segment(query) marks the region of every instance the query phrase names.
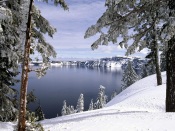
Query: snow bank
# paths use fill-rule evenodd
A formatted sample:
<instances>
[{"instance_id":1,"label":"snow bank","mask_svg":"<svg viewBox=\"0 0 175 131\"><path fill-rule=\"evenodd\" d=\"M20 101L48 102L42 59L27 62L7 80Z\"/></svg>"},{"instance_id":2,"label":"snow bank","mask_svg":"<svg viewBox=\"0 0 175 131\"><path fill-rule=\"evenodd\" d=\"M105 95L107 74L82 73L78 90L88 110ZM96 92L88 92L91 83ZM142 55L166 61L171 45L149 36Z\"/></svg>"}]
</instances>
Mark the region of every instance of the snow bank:
<instances>
[{"instance_id":1,"label":"snow bank","mask_svg":"<svg viewBox=\"0 0 175 131\"><path fill-rule=\"evenodd\" d=\"M116 109L123 111L137 111L156 112L165 112L165 102L166 80L166 75L164 71L162 74L163 79L163 83L161 86L157 86L156 77L155 75L152 75L141 80L135 83L122 92L118 95L105 106L108 107Z\"/></svg>"},{"instance_id":2,"label":"snow bank","mask_svg":"<svg viewBox=\"0 0 175 131\"><path fill-rule=\"evenodd\" d=\"M15 123L9 122L0 122L0 131L14 131L14 130L16 123L15 121Z\"/></svg>"},{"instance_id":3,"label":"snow bank","mask_svg":"<svg viewBox=\"0 0 175 131\"><path fill-rule=\"evenodd\" d=\"M163 85L160 86L156 86L156 76L154 75L150 76L139 81L129 87L118 95L106 105L106 107L102 109L83 112L66 116L59 117L51 119L45 120L41 122L46 130L53 131L117 131L157 131L175 131L175 113L165 113L165 92L166 84L165 86L166 78L165 71L163 74L162 72L163 80ZM9 124L9 123L5 126L12 129ZM4 125L3 123L0 123L0 127Z\"/></svg>"}]
</instances>

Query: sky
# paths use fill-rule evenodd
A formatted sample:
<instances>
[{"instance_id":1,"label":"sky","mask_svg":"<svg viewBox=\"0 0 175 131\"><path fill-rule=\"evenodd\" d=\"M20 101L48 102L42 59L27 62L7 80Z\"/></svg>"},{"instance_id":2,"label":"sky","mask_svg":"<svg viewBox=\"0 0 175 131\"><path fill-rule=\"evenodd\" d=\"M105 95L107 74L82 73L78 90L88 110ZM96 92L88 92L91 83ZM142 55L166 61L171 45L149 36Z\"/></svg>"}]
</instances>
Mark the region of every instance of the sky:
<instances>
[{"instance_id":1,"label":"sky","mask_svg":"<svg viewBox=\"0 0 175 131\"><path fill-rule=\"evenodd\" d=\"M47 4L42 2L35 2L35 5L40 9L43 16L49 21L51 25L57 29L57 32L55 33L53 38L50 38L46 36L46 41L48 41L55 49L57 53L57 59L62 58L64 59L69 58L73 59L77 58L86 59L95 59L107 57L118 56L124 56L126 51L125 49L121 49L118 45L109 44L108 46L99 46L99 48L93 51L91 48L91 44L96 40L98 39L99 35L94 36L86 39L84 39L84 35L87 28L96 23L96 22L100 16L104 13L106 9L105 4L105 0L67 0L66 3L67 3L69 7L69 11L66 11L59 7L60 6L56 7L51 3ZM135 56L143 56L146 52L145 50L140 53L136 53Z\"/></svg>"}]
</instances>

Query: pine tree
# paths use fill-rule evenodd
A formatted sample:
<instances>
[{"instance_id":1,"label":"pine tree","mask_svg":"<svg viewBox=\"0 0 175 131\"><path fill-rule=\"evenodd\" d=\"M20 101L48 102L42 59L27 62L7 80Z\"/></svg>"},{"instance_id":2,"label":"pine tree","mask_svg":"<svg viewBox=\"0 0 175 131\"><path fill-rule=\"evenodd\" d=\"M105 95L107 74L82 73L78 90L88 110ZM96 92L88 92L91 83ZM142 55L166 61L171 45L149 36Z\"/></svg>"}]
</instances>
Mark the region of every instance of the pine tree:
<instances>
[{"instance_id":1,"label":"pine tree","mask_svg":"<svg viewBox=\"0 0 175 131\"><path fill-rule=\"evenodd\" d=\"M27 103L26 108L28 111L32 111L29 109L29 104L36 102L37 99L35 95L34 94L34 90L30 91L27 95Z\"/></svg>"},{"instance_id":2,"label":"pine tree","mask_svg":"<svg viewBox=\"0 0 175 131\"><path fill-rule=\"evenodd\" d=\"M87 110L91 111L89 110L94 110L94 106L93 99L91 99L91 101L89 105L89 109Z\"/></svg>"},{"instance_id":3,"label":"pine tree","mask_svg":"<svg viewBox=\"0 0 175 131\"><path fill-rule=\"evenodd\" d=\"M114 90L111 95L111 100L118 94L116 90Z\"/></svg>"},{"instance_id":4,"label":"pine tree","mask_svg":"<svg viewBox=\"0 0 175 131\"><path fill-rule=\"evenodd\" d=\"M128 63L126 69L124 71L122 81L122 91L126 89L127 87L131 85L137 81L138 81L139 77L138 79L138 76L134 70L132 66L131 61L128 61Z\"/></svg>"},{"instance_id":5,"label":"pine tree","mask_svg":"<svg viewBox=\"0 0 175 131\"><path fill-rule=\"evenodd\" d=\"M34 49L35 50L42 54L41 55L45 64L45 66L47 66L49 59L50 56L55 56L56 54L51 45L47 43L44 39L43 34L48 33L48 35L52 37L52 36L55 31L55 29L50 26L48 22L45 18L41 16L40 11L34 6L33 5L33 0L17 0L19 1L13 0L9 0L5 1L0 1L0 13L2 17L0 17L0 31L2 39L0 39L0 42L4 45L8 44L7 48L2 47L0 51L1 51L0 57L8 56L7 57L7 61L9 61L13 64L10 64L10 69L12 70L17 69L18 63L19 62L23 61L23 67L21 81L21 89L20 104L19 123L18 130L25 130L25 125L26 103L27 85L28 81L28 72L31 71L28 66L30 53L34 53ZM64 0L54 0L54 4L57 5L61 5L64 9L68 9L68 8ZM35 70L36 71L38 76L41 76L45 74L46 67L42 67L42 68ZM6 71L9 67L5 67ZM47 0L43 0L43 1L48 2ZM5 20L9 20L6 23ZM5 5L5 9L4 11L4 7ZM25 47L24 45L25 42Z\"/></svg>"},{"instance_id":6,"label":"pine tree","mask_svg":"<svg viewBox=\"0 0 175 131\"><path fill-rule=\"evenodd\" d=\"M11 71L10 72L10 67L12 67L8 64L5 64L5 59L8 60L5 58L0 59L0 77L0 121L13 121L17 119L18 111L18 104L17 97L18 93L17 90L12 88L11 86L13 86L17 81L13 78L18 74Z\"/></svg>"},{"instance_id":7,"label":"pine tree","mask_svg":"<svg viewBox=\"0 0 175 131\"><path fill-rule=\"evenodd\" d=\"M175 1L173 0L169 0L168 3L168 8L170 11L168 15L169 15L169 18L171 22L164 24L165 29L169 29L168 32L169 34L169 32L173 33L169 35L170 39L168 42L167 50L166 55L166 64L167 76L167 80L166 97L166 112L175 112L175 58L174 60L175 54L175 49L174 45L175 41L175 34L173 30L175 29L174 21L175 15Z\"/></svg>"},{"instance_id":8,"label":"pine tree","mask_svg":"<svg viewBox=\"0 0 175 131\"><path fill-rule=\"evenodd\" d=\"M26 11L26 9L23 5L22 10L22 11L26 12L27 15L27 26L25 30L25 42L23 56L23 61L22 65L23 65L22 69L21 80L20 99L20 109L18 126L18 130L21 131L25 130L26 125L26 121L25 117L26 113L26 97L28 81L28 74L31 70L29 69L30 53L34 53L34 49L35 50L42 54L40 55L42 56L44 65L39 69L35 70L37 73L37 74L39 77L45 75L46 72L45 72L48 67L49 57L53 56L54 57L56 56L56 52L54 51L52 46L45 41L44 38L43 34L44 34L47 32L50 37L52 37L56 30L52 27L50 26L48 21L43 17L41 15L39 10L34 6L33 5L33 0L28 1L28 0L26 1L26 5L28 2L28 5L26 6L28 10ZM60 4L65 9L67 9L65 4L64 1L65 0L61 1L54 0L55 5ZM23 2L25 2L25 0L20 0ZM34 26L35 24L36 26L36 27ZM33 18L33 22L32 20Z\"/></svg>"},{"instance_id":9,"label":"pine tree","mask_svg":"<svg viewBox=\"0 0 175 131\"><path fill-rule=\"evenodd\" d=\"M37 118L38 121L42 120L46 119L45 118L44 114L40 105L39 105L37 109L35 110L35 114Z\"/></svg>"},{"instance_id":10,"label":"pine tree","mask_svg":"<svg viewBox=\"0 0 175 131\"><path fill-rule=\"evenodd\" d=\"M155 60L154 56L155 56L154 46L155 45L151 44L147 46L151 51L149 52L145 58L149 59L148 60L146 64L145 65L147 72L148 75L151 75L156 73L155 64Z\"/></svg>"},{"instance_id":11,"label":"pine tree","mask_svg":"<svg viewBox=\"0 0 175 131\"><path fill-rule=\"evenodd\" d=\"M166 62L167 76L167 80L166 97L166 112L175 112L175 80L174 82L175 78L175 58L174 60L175 54L175 49L174 45L175 41L175 33L170 35L172 36L171 38L168 42L168 47L166 55ZM170 18L175 18L175 1L171 0L168 1L168 6L170 10L169 15ZM167 23L171 25L173 23ZM166 27L164 28L168 28L167 26L168 26L167 24Z\"/></svg>"},{"instance_id":12,"label":"pine tree","mask_svg":"<svg viewBox=\"0 0 175 131\"><path fill-rule=\"evenodd\" d=\"M16 33L16 24L13 20L17 18L16 11L15 2L16 1L12 0L9 2L0 2L0 121L12 121L17 119L18 111L17 93L18 95L18 91L11 87L12 86L17 82L19 81L14 78L18 73L18 59L22 57L20 57L19 44L19 35L17 31Z\"/></svg>"},{"instance_id":13,"label":"pine tree","mask_svg":"<svg viewBox=\"0 0 175 131\"><path fill-rule=\"evenodd\" d=\"M39 101L39 105L36 109L35 112L33 111L29 108L29 104L34 103L38 100L37 99L35 95L34 94L34 90L33 90L27 94L27 103L26 108L27 106L26 111L26 117L27 123L26 130L33 130L40 131L44 131L44 130L41 124L36 122L44 119L45 119L44 116L44 114L41 108L40 103Z\"/></svg>"},{"instance_id":14,"label":"pine tree","mask_svg":"<svg viewBox=\"0 0 175 131\"><path fill-rule=\"evenodd\" d=\"M11 88L4 84L5 83L0 82L0 121L13 121L17 119L18 112L17 107L17 103L18 105L16 96L17 95L17 91Z\"/></svg>"},{"instance_id":15,"label":"pine tree","mask_svg":"<svg viewBox=\"0 0 175 131\"><path fill-rule=\"evenodd\" d=\"M63 103L62 111L61 112L62 116L67 115L67 107L66 100L64 100Z\"/></svg>"},{"instance_id":16,"label":"pine tree","mask_svg":"<svg viewBox=\"0 0 175 131\"><path fill-rule=\"evenodd\" d=\"M107 95L105 95L105 87L101 85L100 84L99 91L98 95L97 100L94 104L94 109L98 109L102 108L106 105L107 101Z\"/></svg>"},{"instance_id":17,"label":"pine tree","mask_svg":"<svg viewBox=\"0 0 175 131\"><path fill-rule=\"evenodd\" d=\"M155 65L154 64L152 60L149 60L148 63L145 64L145 66L147 73L148 76L156 73Z\"/></svg>"},{"instance_id":18,"label":"pine tree","mask_svg":"<svg viewBox=\"0 0 175 131\"><path fill-rule=\"evenodd\" d=\"M161 64L160 63L161 67L161 71L166 71L166 50L163 50L163 51L160 56L160 62Z\"/></svg>"},{"instance_id":19,"label":"pine tree","mask_svg":"<svg viewBox=\"0 0 175 131\"><path fill-rule=\"evenodd\" d=\"M66 109L66 113L67 115L71 114L71 109L70 105L69 106L68 105Z\"/></svg>"},{"instance_id":20,"label":"pine tree","mask_svg":"<svg viewBox=\"0 0 175 131\"><path fill-rule=\"evenodd\" d=\"M105 4L107 8L103 15L99 19L96 24L91 26L85 33L85 39L98 33L101 34L99 39L92 44L92 49L96 49L100 45L108 45L109 42L117 43L118 38L121 37L124 39L118 44L127 48L127 55L134 53L136 51L141 50L147 46L148 39L152 38L151 32L154 30L156 37L156 41L161 43L163 46L167 46L166 58L167 76L166 104L166 111L175 111L175 95L174 97L175 91L175 80L174 82L175 71L173 65L175 65L173 58L175 50L173 44L175 41L174 39L175 35L175 31L174 33L175 27L174 21L175 15L175 0L143 0L139 1L135 0L122 0L118 1L112 0L106 0ZM135 41L128 47L127 41L131 39ZM106 33L102 32L103 28L107 28ZM128 33L132 30L132 34Z\"/></svg>"},{"instance_id":21,"label":"pine tree","mask_svg":"<svg viewBox=\"0 0 175 131\"><path fill-rule=\"evenodd\" d=\"M148 73L146 65L143 65L142 67L141 76L139 77L144 78L148 76Z\"/></svg>"},{"instance_id":22,"label":"pine tree","mask_svg":"<svg viewBox=\"0 0 175 131\"><path fill-rule=\"evenodd\" d=\"M72 114L76 113L76 109L75 111L74 106L71 105L70 108L70 114Z\"/></svg>"},{"instance_id":23,"label":"pine tree","mask_svg":"<svg viewBox=\"0 0 175 131\"><path fill-rule=\"evenodd\" d=\"M167 82L166 97L166 112L175 112L175 58L174 60L175 56L175 52L174 54L175 50L174 44L175 42L175 35L174 38L171 39L168 43L168 49L166 57L167 77Z\"/></svg>"},{"instance_id":24,"label":"pine tree","mask_svg":"<svg viewBox=\"0 0 175 131\"><path fill-rule=\"evenodd\" d=\"M27 110L27 117L28 121L27 122L26 131L35 131L33 130L38 131L44 131L44 129L40 123L36 121L39 119L37 118L34 112L28 112Z\"/></svg>"},{"instance_id":25,"label":"pine tree","mask_svg":"<svg viewBox=\"0 0 175 131\"><path fill-rule=\"evenodd\" d=\"M78 99L76 108L77 112L83 112L84 108L84 99L83 94L80 94L79 99Z\"/></svg>"},{"instance_id":26,"label":"pine tree","mask_svg":"<svg viewBox=\"0 0 175 131\"><path fill-rule=\"evenodd\" d=\"M155 6L156 4L160 5L161 4L157 1L147 0L138 1L134 0L135 1L123 0L118 1L112 0L106 0L105 4L107 8L105 12L98 20L96 24L88 28L85 34L85 38L87 38L96 34L99 33L101 34L99 39L98 39L91 45L92 49L96 49L100 45L108 45L109 42L112 42L113 44L118 43L122 48L126 48L127 50L126 55L129 55L135 53L136 51L140 51L144 48L147 47L148 43L152 43L156 48L153 50L157 53L155 53L155 63L157 78L157 84L159 85L162 83L159 62L158 54L159 50L157 42L162 40L159 35L161 30L158 25L160 25L157 23L161 23L161 18L168 15L164 14L165 8L161 8L161 10L158 8L162 6ZM128 40L133 40L134 42L130 45L128 45ZM162 1L161 5L168 4L164 1ZM122 37L122 41L118 42L119 37ZM107 28L107 31L103 32L103 28ZM132 34L130 33L128 32L132 32Z\"/></svg>"},{"instance_id":27,"label":"pine tree","mask_svg":"<svg viewBox=\"0 0 175 131\"><path fill-rule=\"evenodd\" d=\"M150 42L147 42L147 48L149 48L151 50L150 53L145 57L149 59L148 63L147 64L148 66L147 67L151 66L150 67L149 73L150 75L156 73L157 81L157 85L161 85L162 84L162 80L160 67L159 58L159 45L157 41L156 40L156 36L154 28L153 27L153 31L151 33L152 37L150 38L152 39L146 40Z\"/></svg>"}]
</instances>

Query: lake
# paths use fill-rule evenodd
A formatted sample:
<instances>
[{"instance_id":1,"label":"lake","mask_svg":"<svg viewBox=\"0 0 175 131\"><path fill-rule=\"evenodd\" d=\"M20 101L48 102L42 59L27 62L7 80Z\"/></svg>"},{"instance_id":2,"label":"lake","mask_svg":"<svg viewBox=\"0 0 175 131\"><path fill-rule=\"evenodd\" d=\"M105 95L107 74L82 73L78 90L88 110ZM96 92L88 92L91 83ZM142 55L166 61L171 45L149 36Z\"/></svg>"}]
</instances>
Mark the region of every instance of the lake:
<instances>
[{"instance_id":1,"label":"lake","mask_svg":"<svg viewBox=\"0 0 175 131\"><path fill-rule=\"evenodd\" d=\"M41 106L46 118L53 118L57 116L57 115L61 115L61 111L64 99L65 101L66 99L67 105L73 105L75 108L79 97L80 93L83 93L84 95L85 110L89 109L89 105L92 98L95 101L98 95L98 90L100 85L102 85L106 88L105 92L109 99L110 100L111 95L113 91L113 90L117 90L117 92L121 92L121 83L122 75L123 71L121 69L117 68L109 68L101 67L103 68L98 67L92 68L85 67L69 66L52 67L47 70L47 74L43 77L39 79L36 77L36 73L32 72L29 75L29 79L28 92L34 89L34 93L37 98L39 99ZM36 108L38 104L32 104L29 106L33 109L37 109ZM19 82L16 86L19 91Z\"/></svg>"}]
</instances>

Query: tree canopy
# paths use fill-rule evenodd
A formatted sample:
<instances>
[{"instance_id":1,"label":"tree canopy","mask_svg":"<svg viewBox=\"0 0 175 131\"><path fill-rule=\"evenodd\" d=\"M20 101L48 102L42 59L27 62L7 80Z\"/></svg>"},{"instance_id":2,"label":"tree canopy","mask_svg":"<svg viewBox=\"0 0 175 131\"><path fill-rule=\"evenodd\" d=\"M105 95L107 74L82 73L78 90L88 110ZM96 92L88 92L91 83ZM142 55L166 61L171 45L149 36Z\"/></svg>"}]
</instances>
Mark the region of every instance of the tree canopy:
<instances>
[{"instance_id":1,"label":"tree canopy","mask_svg":"<svg viewBox=\"0 0 175 131\"><path fill-rule=\"evenodd\" d=\"M118 44L122 47L127 49L126 55L132 54L136 51L140 51L148 45L146 44L151 43L152 39L153 41L152 35L156 33L156 39L162 43L163 44L167 43L171 38L174 34L174 28L173 19L169 17L170 9L169 11L168 5L168 1L166 0L106 0L105 6L108 8L106 10L103 14L97 21L97 23L88 28L86 32L84 37L87 38L92 36L98 33L100 33L100 38L94 42L91 46L92 49L96 49L100 45L108 45L109 42L112 42L114 44ZM123 39L120 42L119 38Z\"/></svg>"}]
</instances>

